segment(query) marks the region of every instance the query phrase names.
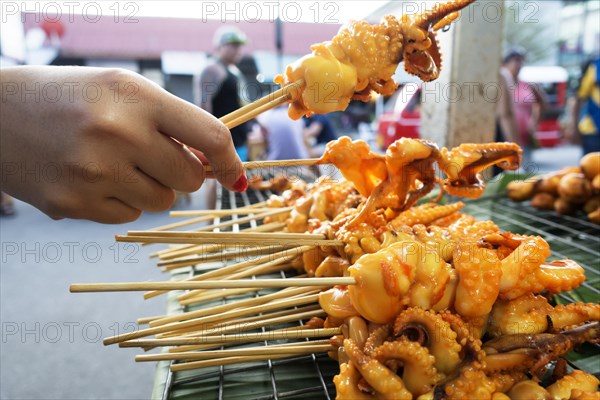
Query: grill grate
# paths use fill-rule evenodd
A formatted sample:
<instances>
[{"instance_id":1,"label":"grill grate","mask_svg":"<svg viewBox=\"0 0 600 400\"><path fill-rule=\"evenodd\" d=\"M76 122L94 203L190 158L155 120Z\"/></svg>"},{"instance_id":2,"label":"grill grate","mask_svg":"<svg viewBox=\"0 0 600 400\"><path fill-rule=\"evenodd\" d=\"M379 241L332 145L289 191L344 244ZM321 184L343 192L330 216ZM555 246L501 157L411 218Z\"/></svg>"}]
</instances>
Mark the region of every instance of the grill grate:
<instances>
[{"instance_id":1,"label":"grill grate","mask_svg":"<svg viewBox=\"0 0 600 400\"><path fill-rule=\"evenodd\" d=\"M332 379L339 371L337 363L324 354L315 354L286 359L217 367L172 374L169 370L169 362L164 362L158 367L157 384L164 385L162 399L254 399L267 400L309 398L334 399L336 394ZM535 210L526 203L514 203L504 197L494 196L468 202L464 211L479 219L492 219L505 231L524 234L540 235L548 241L552 250L552 258L572 258L582 265L586 272L587 280L581 287L574 291L555 296L556 302L564 304L577 301L600 302L600 235L600 227L580 217L560 216L554 213ZM254 204L266 200L271 193L251 190L238 194L221 189L217 195L217 209L226 209ZM568 360L571 368L582 369L599 376L600 366L594 359L600 351L600 345L589 345L580 353L573 354ZM234 224L233 231L256 226L256 221L239 226ZM240 299L239 296L216 301L214 305ZM286 278L292 274L283 272L269 277ZM254 292L255 296L270 293L269 289ZM176 311L172 305L176 302L173 296L170 300L172 312ZM221 218L221 222L232 218L237 219L236 215ZM194 308L180 308L177 311L190 311ZM289 324L280 327L293 326Z\"/></svg>"}]
</instances>

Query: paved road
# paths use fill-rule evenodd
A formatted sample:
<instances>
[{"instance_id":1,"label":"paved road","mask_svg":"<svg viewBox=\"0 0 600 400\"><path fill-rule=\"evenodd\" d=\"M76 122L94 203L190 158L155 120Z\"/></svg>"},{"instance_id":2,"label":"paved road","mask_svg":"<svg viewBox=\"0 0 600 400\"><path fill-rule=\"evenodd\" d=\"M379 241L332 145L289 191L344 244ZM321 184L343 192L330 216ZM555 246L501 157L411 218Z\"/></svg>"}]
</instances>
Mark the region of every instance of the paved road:
<instances>
[{"instance_id":1,"label":"paved road","mask_svg":"<svg viewBox=\"0 0 600 400\"><path fill-rule=\"evenodd\" d=\"M0 399L150 399L153 382L155 365L151 363L134 363L133 358L139 351L102 346L102 338L131 329L137 317L164 314L164 298L143 301L141 293L73 294L68 293L69 284L76 282L131 281L162 280L166 278L147 256L158 247L147 247L116 245L112 235L132 229L147 229L174 221L165 214L145 214L135 223L119 226L102 225L84 221L63 220L53 221L29 205L17 201L17 217L0 219L1 247L0 289L2 336L0 347ZM192 203L180 209L204 209L204 193L200 192L193 196Z\"/></svg>"},{"instance_id":2,"label":"paved road","mask_svg":"<svg viewBox=\"0 0 600 400\"><path fill-rule=\"evenodd\" d=\"M69 294L67 288L73 282L128 281L161 280L165 278L147 257L154 247L129 247L114 245L113 234L131 229L146 229L167 223L168 217L164 214L147 214L135 223L122 226L106 226L83 221L53 221L26 204L17 203L18 217L0 220L2 263L0 271L0 288L2 335L1 344L0 399L148 399L152 390L154 364L134 364L133 357L136 351L102 346L101 338L129 329L137 317L163 314L165 301L159 298L143 302L140 293L85 294ZM576 146L537 150L532 159L541 172L577 163L581 153ZM200 209L204 207L203 193L197 193L187 208Z\"/></svg>"}]
</instances>

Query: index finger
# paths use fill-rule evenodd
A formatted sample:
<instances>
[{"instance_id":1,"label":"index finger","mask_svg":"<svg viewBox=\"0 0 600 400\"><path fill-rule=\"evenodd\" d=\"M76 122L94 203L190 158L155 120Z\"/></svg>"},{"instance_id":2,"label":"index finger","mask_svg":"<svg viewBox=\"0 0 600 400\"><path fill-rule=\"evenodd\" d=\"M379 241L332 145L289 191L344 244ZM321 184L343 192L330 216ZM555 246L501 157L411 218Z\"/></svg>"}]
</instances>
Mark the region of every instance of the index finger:
<instances>
[{"instance_id":1,"label":"index finger","mask_svg":"<svg viewBox=\"0 0 600 400\"><path fill-rule=\"evenodd\" d=\"M156 114L156 122L161 132L172 137L185 144L202 152L208 160L213 169L214 177L227 189L237 191L244 191L247 187L247 178L241 161L234 147L230 132L225 125L216 118L204 110L165 91L162 101Z\"/></svg>"}]
</instances>

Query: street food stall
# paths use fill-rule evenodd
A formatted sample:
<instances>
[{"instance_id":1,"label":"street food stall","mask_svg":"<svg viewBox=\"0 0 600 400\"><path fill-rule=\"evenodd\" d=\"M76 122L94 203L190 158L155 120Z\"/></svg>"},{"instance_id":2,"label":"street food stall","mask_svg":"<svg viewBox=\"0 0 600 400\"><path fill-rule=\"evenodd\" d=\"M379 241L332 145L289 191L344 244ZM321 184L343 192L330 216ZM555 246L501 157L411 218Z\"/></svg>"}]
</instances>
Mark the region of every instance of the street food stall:
<instances>
[{"instance_id":1,"label":"street food stall","mask_svg":"<svg viewBox=\"0 0 600 400\"><path fill-rule=\"evenodd\" d=\"M153 255L167 276L163 282L90 283L72 284L72 292L144 291L144 298L165 297L167 306L165 315L139 318L140 330L105 338L104 345L140 348L136 362L158 362L153 398L171 399L388 398L534 398L531 393L569 398L597 395L599 367L597 361L600 320L599 226L579 215L561 215L532 208L529 203L512 203L505 194L509 181L530 179L518 174L522 151L515 143L492 143L494 108L481 97L472 102L440 103L428 128L446 134L438 140L402 139L391 144L384 155L373 152L365 142L344 137L330 143L321 159L247 163L252 188L241 194L218 188L216 209L172 213L189 219L148 231L131 231L116 238L122 242L170 244ZM288 68L277 80L282 89L221 119L230 128L287 101L291 118L344 109L351 99L368 99L372 91L389 95L397 88L391 78L401 59L407 71L428 82L440 77L441 53L435 33L449 26L473 0L460 0L435 5L430 11L401 18L387 16L381 24L353 23L328 42L313 46L313 53ZM449 54L453 66L469 51L460 37L481 34L475 41L493 50L493 33L483 33L463 20L456 23L463 26ZM450 79L488 79L496 73L478 70L475 63L449 72ZM321 178L304 174L301 166L331 167ZM495 164L506 173L486 182L481 173ZM323 82L332 84L333 95L309 91ZM483 67L497 60L481 50ZM200 228L190 226L209 221Z\"/></svg>"}]
</instances>

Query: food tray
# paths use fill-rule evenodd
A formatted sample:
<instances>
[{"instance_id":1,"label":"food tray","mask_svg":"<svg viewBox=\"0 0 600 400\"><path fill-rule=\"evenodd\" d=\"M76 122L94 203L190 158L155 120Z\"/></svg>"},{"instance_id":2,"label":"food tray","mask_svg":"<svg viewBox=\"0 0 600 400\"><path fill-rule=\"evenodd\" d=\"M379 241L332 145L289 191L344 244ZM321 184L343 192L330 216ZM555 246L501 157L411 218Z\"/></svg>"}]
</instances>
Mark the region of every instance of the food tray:
<instances>
[{"instance_id":1,"label":"food tray","mask_svg":"<svg viewBox=\"0 0 600 400\"><path fill-rule=\"evenodd\" d=\"M184 372L170 373L170 362L158 363L153 395L153 399L261 399L335 399L333 378L339 371L338 363L324 354L286 359L216 367ZM586 270L586 282L576 290L555 296L555 301L563 304L577 301L598 303L600 299L600 227L586 220L584 216L561 216L551 212L542 212L531 207L528 203L515 203L506 198L500 190L488 190L497 193L479 200L467 201L464 211L481 220L492 219L502 230L520 234L539 235L545 238L552 250L552 259L573 258ZM598 360L600 345L586 345L578 352L571 352L568 358L570 367L584 370L600 377L600 364ZM244 206L266 200L271 193L254 191L238 194L221 189L217 196L217 208L225 209ZM184 312L174 298L180 293L171 293L168 302L168 313ZM174 274L172 279L184 279L194 272ZM215 305L245 297L236 296L210 304ZM283 273L270 276L285 278L292 275ZM251 225L236 226L234 230L242 229ZM264 294L270 291L262 290L254 293ZM226 264L215 263L215 268ZM271 328L284 328L290 324ZM275 342L260 342L264 344L275 344Z\"/></svg>"}]
</instances>

